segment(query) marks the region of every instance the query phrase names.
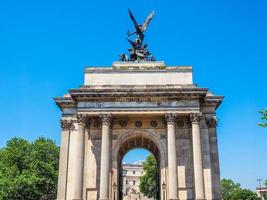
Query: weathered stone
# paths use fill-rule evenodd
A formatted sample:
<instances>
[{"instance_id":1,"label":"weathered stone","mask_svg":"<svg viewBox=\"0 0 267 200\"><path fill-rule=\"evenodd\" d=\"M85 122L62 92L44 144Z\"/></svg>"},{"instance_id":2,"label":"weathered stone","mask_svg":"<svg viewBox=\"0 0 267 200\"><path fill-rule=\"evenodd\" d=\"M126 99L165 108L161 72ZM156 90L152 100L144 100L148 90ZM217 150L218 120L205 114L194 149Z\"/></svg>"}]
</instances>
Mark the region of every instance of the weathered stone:
<instances>
[{"instance_id":1,"label":"weathered stone","mask_svg":"<svg viewBox=\"0 0 267 200\"><path fill-rule=\"evenodd\" d=\"M91 200L106 199L118 200L120 187L120 163L124 155L133 148L145 148L152 152L160 164L158 169L160 178L158 183L160 199L179 199L183 200L199 198L207 200L216 199L221 199L220 190L220 175L216 129L217 121L215 111L224 97L214 95L205 88L200 88L192 83L192 67L168 67L162 62L133 63L129 62L118 62L113 64L112 68L85 68L85 84L77 89L70 90L68 94L55 99L57 104L62 109L62 139L60 157L58 188L58 200L71 200L76 199ZM116 184L117 188L112 186Z\"/></svg>"}]
</instances>

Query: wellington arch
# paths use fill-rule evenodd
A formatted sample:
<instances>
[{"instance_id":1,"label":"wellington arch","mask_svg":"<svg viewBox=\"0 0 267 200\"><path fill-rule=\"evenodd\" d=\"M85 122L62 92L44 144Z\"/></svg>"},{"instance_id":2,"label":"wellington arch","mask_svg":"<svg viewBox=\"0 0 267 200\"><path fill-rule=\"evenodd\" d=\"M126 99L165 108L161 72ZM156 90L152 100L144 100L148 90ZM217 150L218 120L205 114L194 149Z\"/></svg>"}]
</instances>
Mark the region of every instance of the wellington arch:
<instances>
[{"instance_id":1,"label":"wellington arch","mask_svg":"<svg viewBox=\"0 0 267 200\"><path fill-rule=\"evenodd\" d=\"M156 187L158 200L187 200L191 199L202 200L220 200L220 176L216 128L217 123L216 110L223 100L223 96L216 96L206 88L202 88L193 83L192 66L166 66L163 61L155 61L155 57L148 51L147 46L144 42L144 34L155 13L154 10L149 14L143 24L138 24L132 12L129 9L129 15L134 25L135 31L126 33L128 40L132 47L128 50L130 56L121 53L119 62L113 62L112 66L102 67L86 67L84 73L84 83L80 88L70 90L62 97L55 98L56 103L62 111L61 124L62 129L57 197L58 200L123 200L120 193L121 185L121 159L129 150L140 147L149 150L155 157L157 161L157 182Z\"/></svg>"},{"instance_id":2,"label":"wellington arch","mask_svg":"<svg viewBox=\"0 0 267 200\"><path fill-rule=\"evenodd\" d=\"M193 83L192 66L167 66L161 61L145 61L136 62L126 61L124 62L114 62L111 67L86 67L84 73L84 83L80 88L72 89L62 97L55 98L56 103L62 111L61 124L62 128L57 200L116 200L121 199L119 192L120 182L120 163L123 155L131 149L139 147L145 148L152 152L158 160L159 176L159 199L163 200L172 199L221 199L220 188L220 176L216 129L217 122L216 115L216 110L224 97L215 95L206 88L202 88Z\"/></svg>"}]
</instances>

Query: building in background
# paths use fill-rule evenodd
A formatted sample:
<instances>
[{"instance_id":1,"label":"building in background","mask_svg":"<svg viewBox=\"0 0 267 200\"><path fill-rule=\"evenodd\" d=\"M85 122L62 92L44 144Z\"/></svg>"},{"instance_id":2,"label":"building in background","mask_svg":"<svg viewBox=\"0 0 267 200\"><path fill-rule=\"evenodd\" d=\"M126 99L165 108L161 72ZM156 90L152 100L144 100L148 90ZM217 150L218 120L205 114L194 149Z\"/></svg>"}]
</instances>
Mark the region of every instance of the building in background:
<instances>
[{"instance_id":1,"label":"building in background","mask_svg":"<svg viewBox=\"0 0 267 200\"><path fill-rule=\"evenodd\" d=\"M143 174L144 172L142 163L135 163L133 164L123 164L122 167L122 173L123 173L122 177L122 181L123 185L122 186L123 200L145 200L150 199L141 193L139 188L140 182L140 178Z\"/></svg>"},{"instance_id":2,"label":"building in background","mask_svg":"<svg viewBox=\"0 0 267 200\"><path fill-rule=\"evenodd\" d=\"M263 200L267 199L267 186L262 186L264 187L258 187L256 188L256 192L259 198L260 196L261 200Z\"/></svg>"}]
</instances>

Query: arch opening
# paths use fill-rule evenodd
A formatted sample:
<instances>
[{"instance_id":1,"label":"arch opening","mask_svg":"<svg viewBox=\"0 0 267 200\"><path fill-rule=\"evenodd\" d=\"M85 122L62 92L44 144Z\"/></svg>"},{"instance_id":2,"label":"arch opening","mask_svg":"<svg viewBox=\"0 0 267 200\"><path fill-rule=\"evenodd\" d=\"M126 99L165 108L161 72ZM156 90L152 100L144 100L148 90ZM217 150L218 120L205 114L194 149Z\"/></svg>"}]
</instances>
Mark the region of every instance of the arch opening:
<instances>
[{"instance_id":1,"label":"arch opening","mask_svg":"<svg viewBox=\"0 0 267 200\"><path fill-rule=\"evenodd\" d=\"M153 199L160 199L160 151L156 143L150 138L146 135L142 134L135 134L135 135L127 138L122 142L118 151L117 157L118 167L118 194L119 200L129 199L131 195L133 200L139 200L146 199L146 197L142 198L142 194L137 186L139 187L140 179L137 180L137 177L140 176L140 172L146 173L140 163L136 163L134 166L132 163L124 163L124 158L127 154L140 149L146 150L148 152L147 155L152 155L155 159L155 198ZM134 170L140 171L134 175ZM129 170L128 175L125 170ZM139 181L138 185L136 181ZM136 190L136 195L134 194ZM132 192L131 194L128 192ZM129 179L129 181L126 180Z\"/></svg>"}]
</instances>

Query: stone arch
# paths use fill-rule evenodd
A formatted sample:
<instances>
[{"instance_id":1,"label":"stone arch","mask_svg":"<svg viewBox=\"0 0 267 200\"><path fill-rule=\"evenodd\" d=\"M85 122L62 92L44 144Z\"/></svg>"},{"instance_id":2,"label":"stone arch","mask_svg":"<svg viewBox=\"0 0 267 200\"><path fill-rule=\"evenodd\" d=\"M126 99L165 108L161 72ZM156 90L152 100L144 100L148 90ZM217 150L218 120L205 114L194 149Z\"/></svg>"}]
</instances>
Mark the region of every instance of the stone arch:
<instances>
[{"instance_id":1,"label":"stone arch","mask_svg":"<svg viewBox=\"0 0 267 200\"><path fill-rule=\"evenodd\" d=\"M129 151L136 148L142 148L146 149L152 153L155 157L157 161L158 175L157 185L159 198L160 200L163 194L161 188L162 183L166 181L166 171L165 173L167 163L166 162L167 155L166 146L166 141L162 139L158 133L153 133L146 130L138 131L131 131L121 134L113 145L112 160L112 181L117 183L118 185L117 195L118 199L121 199L121 195L120 190L122 188L120 180L121 161L125 154Z\"/></svg>"},{"instance_id":2,"label":"stone arch","mask_svg":"<svg viewBox=\"0 0 267 200\"><path fill-rule=\"evenodd\" d=\"M114 151L112 157L113 168L118 168L118 161L129 151L135 148L144 148L150 151L156 158L159 162L159 164L160 168L164 168L166 165L166 160L167 156L166 151L166 145L164 145L160 139L160 136L154 133L144 130L140 131L130 131L121 135L117 140L117 141L114 145Z\"/></svg>"}]
</instances>

